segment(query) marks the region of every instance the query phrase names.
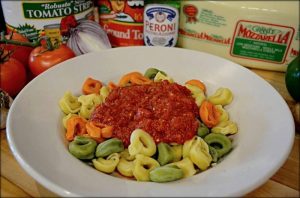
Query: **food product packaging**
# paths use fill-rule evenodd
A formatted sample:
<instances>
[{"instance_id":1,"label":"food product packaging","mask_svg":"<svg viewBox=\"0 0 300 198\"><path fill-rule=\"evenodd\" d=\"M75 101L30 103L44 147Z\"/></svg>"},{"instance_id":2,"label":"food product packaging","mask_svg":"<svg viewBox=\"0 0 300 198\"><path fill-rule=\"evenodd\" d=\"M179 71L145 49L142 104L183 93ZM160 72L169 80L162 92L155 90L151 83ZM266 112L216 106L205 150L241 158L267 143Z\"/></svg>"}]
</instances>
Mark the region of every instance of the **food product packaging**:
<instances>
[{"instance_id":1,"label":"food product packaging","mask_svg":"<svg viewBox=\"0 0 300 198\"><path fill-rule=\"evenodd\" d=\"M189 0L181 2L181 6L179 32L179 37L178 46L181 47L206 52L220 56L233 61L247 67L279 71L286 71L288 65L299 53L299 1L201 1L203 0L196 1Z\"/></svg>"},{"instance_id":2,"label":"food product packaging","mask_svg":"<svg viewBox=\"0 0 300 198\"><path fill-rule=\"evenodd\" d=\"M87 19L94 20L94 4L93 0L64 0L66 1L58 0L22 0L18 1L2 0L1 3L8 33L13 30L26 36L30 41L37 40L41 36L45 35L50 37L51 41L55 42L59 42L64 40L63 36L60 29L62 20L66 17L72 15L78 20Z\"/></svg>"},{"instance_id":3,"label":"food product packaging","mask_svg":"<svg viewBox=\"0 0 300 198\"><path fill-rule=\"evenodd\" d=\"M143 18L144 4L144 0L98 0L97 4L99 13L99 23L107 33L111 44L113 47L124 46L133 46L144 45L143 34Z\"/></svg>"},{"instance_id":4,"label":"food product packaging","mask_svg":"<svg viewBox=\"0 0 300 198\"><path fill-rule=\"evenodd\" d=\"M144 41L146 46L156 46L173 47L176 45L178 38L179 13L180 3L179 1L172 1L150 0L146 0L145 3L146 3L144 13Z\"/></svg>"}]
</instances>

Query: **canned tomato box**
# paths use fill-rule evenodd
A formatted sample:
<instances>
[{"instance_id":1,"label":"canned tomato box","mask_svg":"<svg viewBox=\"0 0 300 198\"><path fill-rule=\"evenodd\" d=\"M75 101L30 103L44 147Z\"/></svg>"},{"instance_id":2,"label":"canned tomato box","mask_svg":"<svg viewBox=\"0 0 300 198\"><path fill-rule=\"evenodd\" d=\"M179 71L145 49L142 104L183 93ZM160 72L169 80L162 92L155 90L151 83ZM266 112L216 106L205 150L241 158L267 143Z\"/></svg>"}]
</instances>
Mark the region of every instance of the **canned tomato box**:
<instances>
[{"instance_id":1,"label":"canned tomato box","mask_svg":"<svg viewBox=\"0 0 300 198\"><path fill-rule=\"evenodd\" d=\"M280 71L285 71L289 63L299 55L299 1L208 1L196 1L189 0L181 2L179 33L179 37L178 46L210 53L223 57L248 67Z\"/></svg>"},{"instance_id":2,"label":"canned tomato box","mask_svg":"<svg viewBox=\"0 0 300 198\"><path fill-rule=\"evenodd\" d=\"M114 47L123 46L133 46L144 45L143 34L143 20L144 4L144 0L98 0L97 4L98 8L99 16L99 22L102 27L106 31L112 46Z\"/></svg>"},{"instance_id":3,"label":"canned tomato box","mask_svg":"<svg viewBox=\"0 0 300 198\"><path fill-rule=\"evenodd\" d=\"M17 1L5 0L1 0L1 3L6 24L6 28L8 32L15 31L22 34L27 37L30 41L37 40L41 36L45 35L50 37L51 41L61 41L64 39L61 33L60 27L62 19L67 16L73 15L76 20L87 19L94 20L94 4L93 0L23 0Z\"/></svg>"}]
</instances>

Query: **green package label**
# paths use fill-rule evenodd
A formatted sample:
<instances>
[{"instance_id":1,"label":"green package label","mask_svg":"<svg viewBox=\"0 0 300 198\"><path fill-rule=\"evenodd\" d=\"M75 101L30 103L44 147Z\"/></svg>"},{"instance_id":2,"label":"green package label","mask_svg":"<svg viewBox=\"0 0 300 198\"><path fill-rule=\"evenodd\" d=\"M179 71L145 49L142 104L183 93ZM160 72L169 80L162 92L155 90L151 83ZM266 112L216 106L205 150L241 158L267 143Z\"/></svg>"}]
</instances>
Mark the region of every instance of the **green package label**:
<instances>
[{"instance_id":1,"label":"green package label","mask_svg":"<svg viewBox=\"0 0 300 198\"><path fill-rule=\"evenodd\" d=\"M239 55L241 56L259 59L268 60L278 62L282 62L287 46L283 45L276 44L270 43L251 40L246 39L236 38L234 43L233 54Z\"/></svg>"},{"instance_id":2,"label":"green package label","mask_svg":"<svg viewBox=\"0 0 300 198\"><path fill-rule=\"evenodd\" d=\"M236 28L231 49L231 55L233 56L249 58L259 60L278 63L283 63L293 38L295 31L292 27L283 26L271 24L262 23L247 21L239 21Z\"/></svg>"},{"instance_id":3,"label":"green package label","mask_svg":"<svg viewBox=\"0 0 300 198\"><path fill-rule=\"evenodd\" d=\"M84 1L69 0L69 1L46 2L38 3L24 2L23 5L23 9L24 17L28 19L45 19L61 17L67 16L73 14L77 14L85 11L93 7L93 1L90 0Z\"/></svg>"}]
</instances>

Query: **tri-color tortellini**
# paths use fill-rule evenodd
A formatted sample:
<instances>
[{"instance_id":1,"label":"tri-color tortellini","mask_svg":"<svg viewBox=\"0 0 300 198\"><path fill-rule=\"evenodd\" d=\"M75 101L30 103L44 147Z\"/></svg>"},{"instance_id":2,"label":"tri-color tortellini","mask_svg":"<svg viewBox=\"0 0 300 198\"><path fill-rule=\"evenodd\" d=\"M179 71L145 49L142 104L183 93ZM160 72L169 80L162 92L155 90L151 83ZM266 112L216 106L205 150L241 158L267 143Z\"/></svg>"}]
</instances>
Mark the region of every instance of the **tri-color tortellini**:
<instances>
[{"instance_id":1,"label":"tri-color tortellini","mask_svg":"<svg viewBox=\"0 0 300 198\"><path fill-rule=\"evenodd\" d=\"M155 82L157 82L165 80L169 81L171 83L175 81L163 71L159 70L155 68L149 68L149 70L148 68L144 74L144 76L154 81Z\"/></svg>"},{"instance_id":2,"label":"tri-color tortellini","mask_svg":"<svg viewBox=\"0 0 300 198\"><path fill-rule=\"evenodd\" d=\"M81 106L80 102L79 102L77 97L73 95L70 91L67 91L61 99L60 98L59 104L61 109L65 114L76 113L80 111Z\"/></svg>"},{"instance_id":3,"label":"tri-color tortellini","mask_svg":"<svg viewBox=\"0 0 300 198\"><path fill-rule=\"evenodd\" d=\"M154 142L153 138L146 132L141 129L136 129L131 135L131 142L127 150L125 149L121 140L114 138L109 139L97 145L94 140L86 137L76 136L74 140L69 144L69 149L70 153L79 159L85 160L88 159L92 159L93 166L98 170L104 173L112 173L117 170L122 175L128 177L132 177L139 181L168 182L191 176L198 172L206 170L210 166L212 161L215 162L229 152L232 147L231 140L223 134L211 133L207 135L203 140L200 136L196 136L190 140L186 141L183 145L170 145L165 143L153 144ZM139 141L142 145L141 145L135 141Z\"/></svg>"},{"instance_id":4,"label":"tri-color tortellini","mask_svg":"<svg viewBox=\"0 0 300 198\"><path fill-rule=\"evenodd\" d=\"M222 87L218 89L217 89L215 93L209 97L208 96L208 101L209 101L214 104L217 105L222 105L222 106L230 104L233 98L233 95L230 89L226 88L222 88Z\"/></svg>"},{"instance_id":5,"label":"tri-color tortellini","mask_svg":"<svg viewBox=\"0 0 300 198\"><path fill-rule=\"evenodd\" d=\"M233 147L231 135L238 133L238 125L231 119L227 107L233 100L233 94L230 89L222 87L217 89L214 94L208 96L206 86L202 81L193 79L186 82L184 85L190 93L198 108L199 115L195 118L198 123L198 128L193 138L186 141L182 144L161 142L156 143L151 135L146 131L140 128L133 130L130 135L130 143L125 147L121 140L112 135L113 127L100 123L95 123L89 120L92 113L97 106L105 102L111 91L118 86L121 87L126 87L132 84L147 84L150 82L158 82L166 80L174 84L174 80L165 72L155 68L150 68L143 74L136 72L132 72L125 75L121 79L119 84L109 83L105 85L100 81L88 78L82 88L83 95L77 96L74 95L68 90L59 101L59 106L64 115L62 119L62 124L66 132L66 138L69 142L68 147L69 152L75 157L85 162L87 162L98 171L108 174L122 176L140 181L165 182L169 182L189 177L202 172L217 164L231 151Z\"/></svg>"},{"instance_id":6,"label":"tri-color tortellini","mask_svg":"<svg viewBox=\"0 0 300 198\"><path fill-rule=\"evenodd\" d=\"M186 84L185 86L191 91L192 95L195 99L195 101L198 107L199 106L202 104L202 103L206 98L204 91L202 90L198 87L194 85Z\"/></svg>"},{"instance_id":7,"label":"tri-color tortellini","mask_svg":"<svg viewBox=\"0 0 300 198\"><path fill-rule=\"evenodd\" d=\"M89 119L90 116L95 107L96 106L101 103L102 103L103 100L100 94L93 94L95 93L87 95L82 95L79 97L78 98L78 102L82 103L81 104L81 106L80 110L79 115L86 119Z\"/></svg>"}]
</instances>

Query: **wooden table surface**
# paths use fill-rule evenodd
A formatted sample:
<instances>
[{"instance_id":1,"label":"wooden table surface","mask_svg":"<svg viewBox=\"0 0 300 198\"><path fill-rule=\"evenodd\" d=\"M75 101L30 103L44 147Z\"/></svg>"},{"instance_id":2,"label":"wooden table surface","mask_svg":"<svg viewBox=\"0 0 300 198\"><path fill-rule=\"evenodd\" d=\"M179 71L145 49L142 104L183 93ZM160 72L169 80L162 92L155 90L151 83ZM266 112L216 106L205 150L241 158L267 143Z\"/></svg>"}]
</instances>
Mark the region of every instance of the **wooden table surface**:
<instances>
[{"instance_id":1,"label":"wooden table surface","mask_svg":"<svg viewBox=\"0 0 300 198\"><path fill-rule=\"evenodd\" d=\"M258 70L250 69L255 73L262 77L267 81L283 96L290 108L294 116L296 124L296 134L294 144L291 152L287 160L281 168L267 182L257 189L244 196L246 197L299 197L299 143L300 139L299 126L300 126L299 121L300 105L293 100L289 95L285 86L284 76L285 74L281 72L277 72ZM5 130L1 130L1 197L52 197L57 195L50 192L39 184L22 169L16 161L9 148L6 138Z\"/></svg>"}]
</instances>

